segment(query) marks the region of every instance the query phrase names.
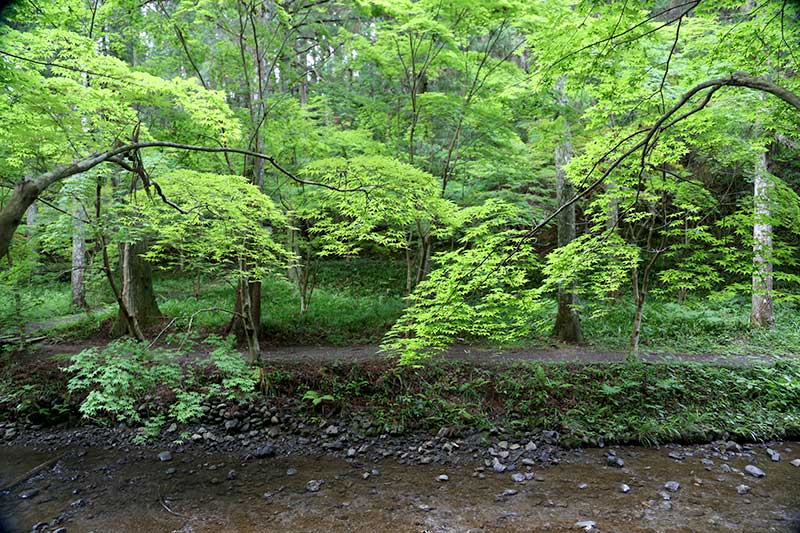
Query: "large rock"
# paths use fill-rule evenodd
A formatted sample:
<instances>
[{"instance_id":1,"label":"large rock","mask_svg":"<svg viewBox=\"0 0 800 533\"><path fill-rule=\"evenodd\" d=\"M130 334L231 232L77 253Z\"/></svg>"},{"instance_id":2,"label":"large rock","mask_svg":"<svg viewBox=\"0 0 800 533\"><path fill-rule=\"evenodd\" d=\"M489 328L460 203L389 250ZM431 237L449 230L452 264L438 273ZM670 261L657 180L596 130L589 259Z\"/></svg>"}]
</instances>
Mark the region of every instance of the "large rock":
<instances>
[{"instance_id":1,"label":"large rock","mask_svg":"<svg viewBox=\"0 0 800 533\"><path fill-rule=\"evenodd\" d=\"M766 475L764 471L757 467L753 465L748 465L744 468L746 472L754 477L758 478L762 478Z\"/></svg>"},{"instance_id":2,"label":"large rock","mask_svg":"<svg viewBox=\"0 0 800 533\"><path fill-rule=\"evenodd\" d=\"M254 456L259 459L266 458L274 457L276 453L276 450L274 446L270 444L266 444L259 447L255 450Z\"/></svg>"}]
</instances>

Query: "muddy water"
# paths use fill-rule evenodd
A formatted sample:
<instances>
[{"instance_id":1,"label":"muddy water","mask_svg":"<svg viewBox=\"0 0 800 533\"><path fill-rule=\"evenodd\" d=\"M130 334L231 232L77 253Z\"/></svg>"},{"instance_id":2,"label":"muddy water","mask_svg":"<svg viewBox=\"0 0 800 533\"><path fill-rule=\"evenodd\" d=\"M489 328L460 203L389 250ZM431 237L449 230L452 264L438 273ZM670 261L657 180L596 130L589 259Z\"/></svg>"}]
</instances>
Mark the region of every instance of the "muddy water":
<instances>
[{"instance_id":1,"label":"muddy water","mask_svg":"<svg viewBox=\"0 0 800 533\"><path fill-rule=\"evenodd\" d=\"M15 531L30 531L36 523L47 522L51 531L63 526L69 531L123 532L390 531L578 531L576 521L595 521L598 531L800 531L800 469L789 463L800 456L800 443L784 443L775 447L783 456L780 462L771 462L762 448L754 448L752 457L740 456L724 461L706 448L656 449L630 447L616 449L625 462L624 468L606 467L605 450L593 449L572 452L560 465L534 468L535 478L519 484L512 481L510 473L477 472L474 467L408 466L386 461L369 465L332 458L287 457L257 460L195 452L173 453L172 461L160 462L156 450L109 451L100 449L66 450L63 459L14 488L2 498L3 514L15 521ZM18 478L52 456L27 448L0 447L0 487ZM760 480L741 472L751 462L768 474ZM662 488L667 480L681 483L679 491L669 494ZM305 485L311 480L325 480L318 492L308 492ZM742 483L751 486L750 494L738 495L736 487ZM682 461L668 457L669 452L687 455ZM31 489L39 492L24 500L20 494ZM619 491L622 482L631 487L627 495ZM447 474L449 481L436 481L440 474ZM289 468L298 470L295 475L286 475ZM380 472L363 477L374 468ZM502 495L508 489L518 493Z\"/></svg>"}]
</instances>

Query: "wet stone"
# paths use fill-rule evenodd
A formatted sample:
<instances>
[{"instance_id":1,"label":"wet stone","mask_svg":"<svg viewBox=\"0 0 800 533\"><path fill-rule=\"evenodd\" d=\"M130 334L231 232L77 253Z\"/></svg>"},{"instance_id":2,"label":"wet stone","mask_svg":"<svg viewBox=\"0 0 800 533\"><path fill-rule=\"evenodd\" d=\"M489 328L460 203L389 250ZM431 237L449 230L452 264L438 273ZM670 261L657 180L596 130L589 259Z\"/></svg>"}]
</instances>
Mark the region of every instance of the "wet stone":
<instances>
[{"instance_id":1,"label":"wet stone","mask_svg":"<svg viewBox=\"0 0 800 533\"><path fill-rule=\"evenodd\" d=\"M30 489L23 491L18 496L22 499L31 499L38 495L39 494L39 490L34 488L35 489Z\"/></svg>"},{"instance_id":2,"label":"wet stone","mask_svg":"<svg viewBox=\"0 0 800 533\"><path fill-rule=\"evenodd\" d=\"M575 528L580 529L582 529L586 531L591 531L595 529L596 529L596 522L590 520L587 520L583 521L579 521L575 523Z\"/></svg>"},{"instance_id":3,"label":"wet stone","mask_svg":"<svg viewBox=\"0 0 800 533\"><path fill-rule=\"evenodd\" d=\"M163 451L158 454L158 456L159 460L163 462L170 461L172 460L172 454L168 451Z\"/></svg>"},{"instance_id":4,"label":"wet stone","mask_svg":"<svg viewBox=\"0 0 800 533\"><path fill-rule=\"evenodd\" d=\"M789 463L796 467L800 467L800 459L795 459L793 460Z\"/></svg>"},{"instance_id":5,"label":"wet stone","mask_svg":"<svg viewBox=\"0 0 800 533\"><path fill-rule=\"evenodd\" d=\"M748 495L751 489L748 485L743 484L739 484L736 488L738 494L741 495Z\"/></svg>"},{"instance_id":6,"label":"wet stone","mask_svg":"<svg viewBox=\"0 0 800 533\"><path fill-rule=\"evenodd\" d=\"M298 472L299 471L295 468L291 467L287 469L286 474L288 476L293 476L297 474Z\"/></svg>"},{"instance_id":7,"label":"wet stone","mask_svg":"<svg viewBox=\"0 0 800 533\"><path fill-rule=\"evenodd\" d=\"M306 485L306 490L313 493L318 492L322 488L320 487L324 484L324 480L309 480Z\"/></svg>"},{"instance_id":8,"label":"wet stone","mask_svg":"<svg viewBox=\"0 0 800 533\"><path fill-rule=\"evenodd\" d=\"M681 487L680 483L679 483L675 481L669 481L665 483L664 487L667 491L672 492L677 492L680 488Z\"/></svg>"},{"instance_id":9,"label":"wet stone","mask_svg":"<svg viewBox=\"0 0 800 533\"><path fill-rule=\"evenodd\" d=\"M275 456L276 451L274 446L268 444L268 445L261 446L257 448L254 454L255 457L260 459L263 458L267 458Z\"/></svg>"},{"instance_id":10,"label":"wet stone","mask_svg":"<svg viewBox=\"0 0 800 533\"><path fill-rule=\"evenodd\" d=\"M622 483L619 487L619 491L624 494L630 493L631 492L631 488L629 485Z\"/></svg>"},{"instance_id":11,"label":"wet stone","mask_svg":"<svg viewBox=\"0 0 800 533\"><path fill-rule=\"evenodd\" d=\"M766 451L767 454L773 462L779 462L781 457L780 453L770 448L767 448Z\"/></svg>"},{"instance_id":12,"label":"wet stone","mask_svg":"<svg viewBox=\"0 0 800 533\"><path fill-rule=\"evenodd\" d=\"M445 482L449 481L449 477L447 475L443 474L440 475L435 479L440 482Z\"/></svg>"},{"instance_id":13,"label":"wet stone","mask_svg":"<svg viewBox=\"0 0 800 533\"><path fill-rule=\"evenodd\" d=\"M752 476L758 478L762 478L766 475L764 471L757 467L753 465L748 465L745 467L745 471Z\"/></svg>"},{"instance_id":14,"label":"wet stone","mask_svg":"<svg viewBox=\"0 0 800 533\"><path fill-rule=\"evenodd\" d=\"M515 473L511 475L512 482L513 481L519 483L526 481L526 477L524 473Z\"/></svg>"}]
</instances>

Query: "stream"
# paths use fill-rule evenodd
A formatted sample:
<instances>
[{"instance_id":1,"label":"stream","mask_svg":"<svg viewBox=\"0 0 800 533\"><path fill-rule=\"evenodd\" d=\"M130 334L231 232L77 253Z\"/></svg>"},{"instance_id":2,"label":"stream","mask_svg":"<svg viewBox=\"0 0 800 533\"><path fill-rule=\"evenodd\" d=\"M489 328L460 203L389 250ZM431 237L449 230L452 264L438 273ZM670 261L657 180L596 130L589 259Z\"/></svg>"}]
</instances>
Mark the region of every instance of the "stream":
<instances>
[{"instance_id":1,"label":"stream","mask_svg":"<svg viewBox=\"0 0 800 533\"><path fill-rule=\"evenodd\" d=\"M746 447L743 454L728 454L699 446L660 448L614 447L624 466L609 466L606 449L570 450L560 464L501 473L479 466L401 465L391 459L370 463L332 457L288 456L258 459L192 449L170 451L170 459L159 458L159 449L131 447L127 449L69 448L57 452L60 459L26 478L32 469L54 458L53 454L17 446L0 447L0 487L26 477L0 499L2 515L11 531L107 532L406 531L413 532L486 531L746 531L800 531L800 468L790 462L800 456L800 442L771 444L782 457L775 463L761 446ZM767 474L759 479L745 472L746 465L756 465ZM681 484L674 492L664 487L669 480Z\"/></svg>"}]
</instances>

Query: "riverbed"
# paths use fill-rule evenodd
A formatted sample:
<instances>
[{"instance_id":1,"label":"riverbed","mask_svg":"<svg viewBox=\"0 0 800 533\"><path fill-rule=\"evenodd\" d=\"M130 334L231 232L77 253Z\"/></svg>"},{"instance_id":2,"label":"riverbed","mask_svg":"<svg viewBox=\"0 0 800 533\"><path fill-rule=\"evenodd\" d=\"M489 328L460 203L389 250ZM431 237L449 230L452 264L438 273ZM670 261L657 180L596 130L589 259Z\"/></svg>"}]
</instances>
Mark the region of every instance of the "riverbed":
<instances>
[{"instance_id":1,"label":"riverbed","mask_svg":"<svg viewBox=\"0 0 800 533\"><path fill-rule=\"evenodd\" d=\"M12 525L12 531L128 532L395 531L423 532L478 531L746 531L800 531L800 469L790 462L800 457L800 442L771 443L771 450L782 456L775 462L760 445L729 454L703 445L664 448L618 447L613 450L622 464L611 464L608 449L571 450L555 465L521 467L518 471L497 473L478 462L473 465L402 465L391 459L372 462L327 456L280 456L260 459L189 448L159 456L159 449L133 447L125 449L69 448L54 452L19 446L0 447L0 487L25 478L2 496L3 515ZM759 479L744 470L752 464L767 474ZM25 477L42 464L47 466Z\"/></svg>"}]
</instances>

